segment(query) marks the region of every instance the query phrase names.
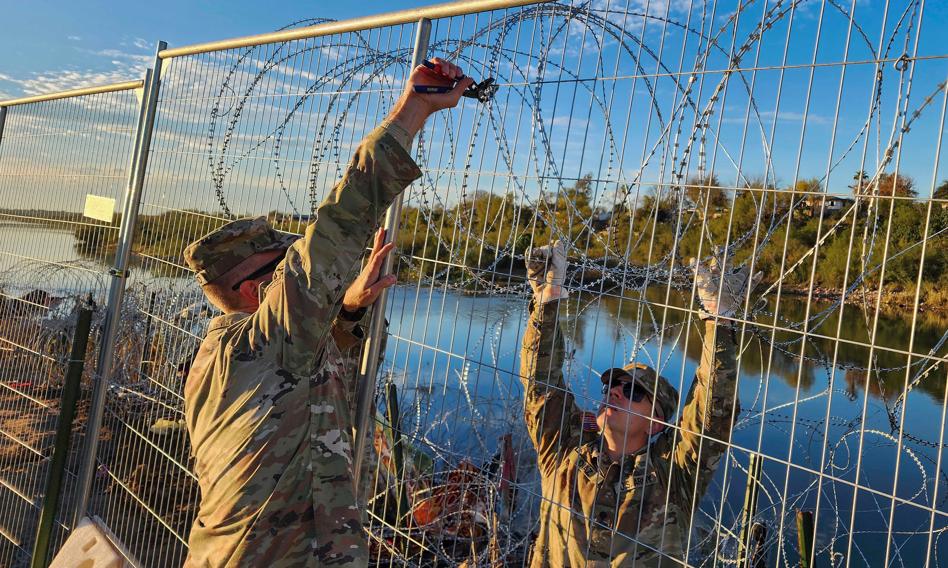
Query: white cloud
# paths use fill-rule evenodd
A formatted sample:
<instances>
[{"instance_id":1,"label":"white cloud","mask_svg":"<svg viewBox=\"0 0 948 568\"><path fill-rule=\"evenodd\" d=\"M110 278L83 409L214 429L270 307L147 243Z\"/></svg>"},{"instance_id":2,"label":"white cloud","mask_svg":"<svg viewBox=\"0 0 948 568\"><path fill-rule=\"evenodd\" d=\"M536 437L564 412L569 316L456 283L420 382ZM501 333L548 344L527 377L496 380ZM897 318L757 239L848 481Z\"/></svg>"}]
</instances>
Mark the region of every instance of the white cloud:
<instances>
[{"instance_id":1,"label":"white cloud","mask_svg":"<svg viewBox=\"0 0 948 568\"><path fill-rule=\"evenodd\" d=\"M127 61L130 64L136 64L140 67L141 72L153 62L153 55L145 54L131 53L117 49L109 49L95 50L79 49L83 52L98 57L109 58L110 62L115 65L126 65L117 60Z\"/></svg>"},{"instance_id":2,"label":"white cloud","mask_svg":"<svg viewBox=\"0 0 948 568\"><path fill-rule=\"evenodd\" d=\"M83 39L79 36L73 35L69 35L66 39L70 41L80 41Z\"/></svg>"},{"instance_id":3,"label":"white cloud","mask_svg":"<svg viewBox=\"0 0 948 568\"><path fill-rule=\"evenodd\" d=\"M14 96L39 94L141 79L146 68L150 65L153 56L111 48L98 50L92 50L76 47L81 52L89 56L89 67L82 69L55 69L31 72L21 76L14 76L7 74L0 74L0 82L8 83L7 90L14 90ZM79 36L68 36L70 40L79 41Z\"/></svg>"},{"instance_id":4,"label":"white cloud","mask_svg":"<svg viewBox=\"0 0 948 568\"><path fill-rule=\"evenodd\" d=\"M729 107L727 116L722 120L726 124L743 124L745 120L746 109L737 107L731 108ZM803 122L804 118L803 112L781 111L777 115L777 120L785 122ZM811 112L805 116L807 123L811 125L825 125L830 123L830 119L826 116ZM762 111L759 114L761 120L768 123L773 120L775 113L772 111ZM756 119L754 113L750 113L747 118L750 125L755 124Z\"/></svg>"},{"instance_id":5,"label":"white cloud","mask_svg":"<svg viewBox=\"0 0 948 568\"><path fill-rule=\"evenodd\" d=\"M141 38L136 38L133 40L133 44L136 48L143 49L154 49L155 44L145 39Z\"/></svg>"},{"instance_id":6,"label":"white cloud","mask_svg":"<svg viewBox=\"0 0 948 568\"><path fill-rule=\"evenodd\" d=\"M802 122L804 119L804 114L797 112L782 111L777 114L778 120L785 121ZM805 118L809 124L829 124L829 119L825 116L812 113L808 113ZM774 115L773 111L761 112L761 117L765 119L772 119Z\"/></svg>"},{"instance_id":7,"label":"white cloud","mask_svg":"<svg viewBox=\"0 0 948 568\"><path fill-rule=\"evenodd\" d=\"M143 72L115 60L115 69L103 71L95 71L89 70L83 71L67 70L49 71L30 74L27 78L14 78L6 76L2 78L17 87L26 95L33 95L108 84L122 82L141 78Z\"/></svg>"}]
</instances>

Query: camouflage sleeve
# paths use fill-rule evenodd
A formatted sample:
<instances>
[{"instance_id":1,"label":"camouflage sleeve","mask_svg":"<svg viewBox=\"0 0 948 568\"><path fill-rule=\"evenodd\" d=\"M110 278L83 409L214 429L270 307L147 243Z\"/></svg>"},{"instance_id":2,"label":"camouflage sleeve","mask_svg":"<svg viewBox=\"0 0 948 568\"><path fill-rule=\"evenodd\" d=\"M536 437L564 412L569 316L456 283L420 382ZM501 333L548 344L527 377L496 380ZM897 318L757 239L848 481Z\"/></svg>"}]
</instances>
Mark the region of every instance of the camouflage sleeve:
<instances>
[{"instance_id":1,"label":"camouflage sleeve","mask_svg":"<svg viewBox=\"0 0 948 568\"><path fill-rule=\"evenodd\" d=\"M705 327L700 363L679 423L680 430L673 454L674 465L681 484L679 493L688 499L695 494L700 501L726 448L724 442L729 442L734 419L740 411L740 404L735 395L736 387L735 347L732 330L725 326L718 326L712 321L707 321Z\"/></svg>"},{"instance_id":2,"label":"camouflage sleeve","mask_svg":"<svg viewBox=\"0 0 948 568\"><path fill-rule=\"evenodd\" d=\"M308 372L314 367L319 350L340 308L343 294L359 267L358 261L386 209L409 184L420 176L420 171L404 147L389 134L385 126L380 126L367 136L359 145L343 177L318 209L316 221L307 227L305 235L288 250L285 261L277 269L260 308L254 315L254 332L262 335L256 343L265 344L276 350L280 365L290 372Z\"/></svg>"},{"instance_id":3,"label":"camouflage sleeve","mask_svg":"<svg viewBox=\"0 0 948 568\"><path fill-rule=\"evenodd\" d=\"M557 317L557 302L552 302L539 306L531 302L529 319L522 343L520 374L525 391L524 413L528 431L537 450L539 465L542 472L547 473L554 470L561 455L578 444L581 436L582 414L575 402L574 396L565 385L563 378L564 344Z\"/></svg>"}]
</instances>

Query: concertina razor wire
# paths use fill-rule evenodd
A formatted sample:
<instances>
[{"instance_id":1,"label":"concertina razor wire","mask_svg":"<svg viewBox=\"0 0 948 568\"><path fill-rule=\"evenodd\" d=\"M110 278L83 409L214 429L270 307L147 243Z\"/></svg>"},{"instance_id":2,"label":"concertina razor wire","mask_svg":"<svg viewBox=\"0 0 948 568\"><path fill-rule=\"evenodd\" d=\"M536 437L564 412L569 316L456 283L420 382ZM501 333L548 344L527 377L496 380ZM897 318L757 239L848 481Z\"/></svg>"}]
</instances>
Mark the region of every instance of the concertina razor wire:
<instances>
[{"instance_id":1,"label":"concertina razor wire","mask_svg":"<svg viewBox=\"0 0 948 568\"><path fill-rule=\"evenodd\" d=\"M561 240L568 251L567 378L581 404L594 405L597 393L584 383L592 372L637 358L657 368L686 392L694 365L694 279L687 260L722 253L767 275L741 318L740 414L711 488L694 512L687 562L698 567L735 564L749 454L765 456L756 521L766 526L770 563L798 563L795 508L815 510L818 556L838 565L938 563L937 546L944 526L943 411L934 429L906 417L909 400L925 395L943 406L946 325L937 313L919 312L920 297L942 281L926 264L948 229L935 188L941 174L938 152L902 165L905 144L940 146L947 84L915 67L943 70L943 53L919 52L925 3L907 0L864 11L839 1L748 1L726 6L719 2L552 3L437 20L427 53L452 59L479 77L496 76L501 87L494 99L438 118L417 140L416 158L425 175L408 192L398 242L400 287L389 309L390 330L380 385L397 385L404 455L396 476L390 416L378 415L368 522L378 564L524 564L535 527L541 492L523 422L516 360L529 290L520 270L527 248ZM110 383L104 449L92 507L147 566L181 563L197 494L181 424L183 375L211 314L179 258L182 245L226 221L248 214L265 214L282 228L300 233L361 135L392 109L412 54L410 25L178 57L167 62L140 223L138 255L119 334L129 339ZM5 270L5 281L51 281L90 259L60 263L23 258ZM910 314L895 318L883 304L894 266L903 272ZM391 518L399 498L388 485L406 488L412 518ZM830 131L821 156L808 153L813 128ZM898 227L908 219L923 226L904 239ZM899 340L881 339L880 326L894 326ZM896 468L882 468L875 458L895 455ZM843 267L825 279L821 273L831 261ZM906 510L924 514L909 522Z\"/></svg>"}]
</instances>

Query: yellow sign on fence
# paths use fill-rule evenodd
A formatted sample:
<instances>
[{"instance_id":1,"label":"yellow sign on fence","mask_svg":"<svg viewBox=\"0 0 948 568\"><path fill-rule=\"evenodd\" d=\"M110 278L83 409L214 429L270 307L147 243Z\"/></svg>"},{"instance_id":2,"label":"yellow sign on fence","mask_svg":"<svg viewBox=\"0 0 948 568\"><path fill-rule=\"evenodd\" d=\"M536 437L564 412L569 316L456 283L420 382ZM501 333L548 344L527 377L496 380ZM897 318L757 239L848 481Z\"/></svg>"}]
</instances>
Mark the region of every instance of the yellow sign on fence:
<instances>
[{"instance_id":1,"label":"yellow sign on fence","mask_svg":"<svg viewBox=\"0 0 948 568\"><path fill-rule=\"evenodd\" d=\"M83 215L86 217L110 223L113 221L115 204L115 199L91 194L87 194Z\"/></svg>"}]
</instances>

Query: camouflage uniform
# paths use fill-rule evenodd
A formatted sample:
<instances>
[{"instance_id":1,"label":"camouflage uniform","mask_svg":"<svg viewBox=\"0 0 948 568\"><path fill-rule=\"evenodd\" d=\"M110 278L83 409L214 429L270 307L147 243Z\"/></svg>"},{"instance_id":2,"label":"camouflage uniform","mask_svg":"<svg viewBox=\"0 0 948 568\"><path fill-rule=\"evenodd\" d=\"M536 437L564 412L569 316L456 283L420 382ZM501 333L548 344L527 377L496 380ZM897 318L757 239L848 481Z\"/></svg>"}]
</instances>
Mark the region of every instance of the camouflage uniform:
<instances>
[{"instance_id":1,"label":"camouflage uniform","mask_svg":"<svg viewBox=\"0 0 948 568\"><path fill-rule=\"evenodd\" d=\"M360 323L371 321L373 308L369 308L356 323L338 317L333 324L332 335L342 357L338 365L342 370L342 378L349 386L348 394L349 400L349 416L356 417L358 402L358 378L361 366L366 329ZM361 478L357 493L360 510L368 510L368 504L382 489L379 482L384 483L384 479L377 479L378 456L373 443L374 432L380 428L380 421L376 420L368 435L363 462ZM388 321L384 320L380 341L377 368L380 373L383 368L384 358L387 346ZM369 412L370 417L378 417L373 400ZM355 424L353 421L351 431L353 441L356 434Z\"/></svg>"},{"instance_id":2,"label":"camouflage uniform","mask_svg":"<svg viewBox=\"0 0 948 568\"><path fill-rule=\"evenodd\" d=\"M557 323L557 301L537 307L533 305L521 352L521 379L525 388L525 417L530 436L537 449L542 488L540 531L534 547L532 567L678 566L682 563L693 511L692 495L701 498L726 447L710 439L727 440L740 405L734 405L735 387L734 345L731 331L707 321L700 365L678 428L668 428L647 447L617 463L605 451L604 443L597 433L582 430L583 414L563 380L564 347Z\"/></svg>"},{"instance_id":3,"label":"camouflage uniform","mask_svg":"<svg viewBox=\"0 0 948 568\"><path fill-rule=\"evenodd\" d=\"M401 143L383 125L361 142L344 176L318 210L318 218L288 250L284 261L279 264L255 314L233 313L214 318L192 367L185 388L185 412L201 491L201 504L189 538L190 554L185 566L366 566L368 550L352 475L351 385L344 370L345 360L330 330L351 331L350 323L338 319L343 293L354 278L367 242L388 206L421 173ZM201 277L210 267L204 251L218 245L218 253L239 246L258 251L268 246L264 237L249 240L226 235L228 225L191 246L185 255Z\"/></svg>"}]
</instances>

